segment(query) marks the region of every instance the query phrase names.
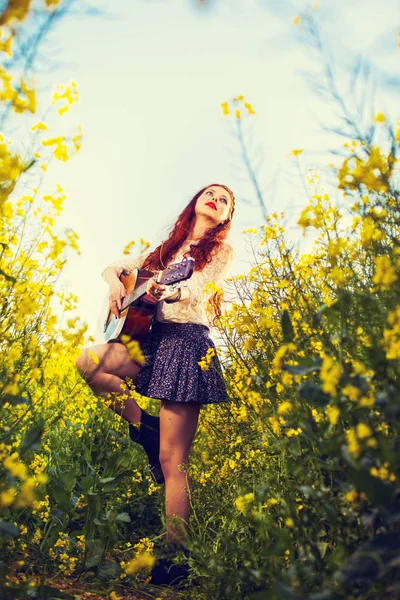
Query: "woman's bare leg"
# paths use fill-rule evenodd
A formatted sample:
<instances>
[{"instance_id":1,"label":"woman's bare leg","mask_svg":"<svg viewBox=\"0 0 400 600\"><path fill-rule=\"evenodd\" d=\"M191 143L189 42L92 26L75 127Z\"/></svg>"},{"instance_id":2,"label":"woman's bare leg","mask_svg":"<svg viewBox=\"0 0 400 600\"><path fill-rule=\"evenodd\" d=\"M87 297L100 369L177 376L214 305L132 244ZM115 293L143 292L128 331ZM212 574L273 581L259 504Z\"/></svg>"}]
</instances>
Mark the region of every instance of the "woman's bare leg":
<instances>
[{"instance_id":1,"label":"woman's bare leg","mask_svg":"<svg viewBox=\"0 0 400 600\"><path fill-rule=\"evenodd\" d=\"M187 465L190 449L196 432L200 408L201 404L181 404L162 400L160 412L160 460L166 484L166 510L167 532L167 543L178 543L187 537L187 523L190 511L190 496L191 492L187 466L179 469L179 465Z\"/></svg>"},{"instance_id":2,"label":"woman's bare leg","mask_svg":"<svg viewBox=\"0 0 400 600\"><path fill-rule=\"evenodd\" d=\"M78 370L81 375L95 394L101 396L107 396L110 394L114 397L110 408L127 421L131 423L139 423L142 410L130 393L128 389L125 391L121 388L121 384L124 384L126 378L131 378L134 384L140 366L131 359L125 346L119 343L95 345L85 348L82 353L77 359L76 364ZM129 397L120 402L116 398L120 393ZM90 352L99 358L98 365L90 355Z\"/></svg>"}]
</instances>

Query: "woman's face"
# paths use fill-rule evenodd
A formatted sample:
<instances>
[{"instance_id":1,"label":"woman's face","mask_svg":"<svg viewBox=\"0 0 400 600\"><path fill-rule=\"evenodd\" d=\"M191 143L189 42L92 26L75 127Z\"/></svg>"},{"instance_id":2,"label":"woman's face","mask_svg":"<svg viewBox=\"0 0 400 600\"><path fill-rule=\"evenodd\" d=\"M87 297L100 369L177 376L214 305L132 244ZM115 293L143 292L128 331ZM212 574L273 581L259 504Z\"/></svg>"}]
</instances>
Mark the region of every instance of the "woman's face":
<instances>
[{"instance_id":1,"label":"woman's face","mask_svg":"<svg viewBox=\"0 0 400 600\"><path fill-rule=\"evenodd\" d=\"M232 201L230 194L226 189L220 186L209 186L198 199L195 208L195 212L196 216L200 216L207 217L208 220L212 222L212 226L215 226L226 221L229 217L231 211Z\"/></svg>"}]
</instances>

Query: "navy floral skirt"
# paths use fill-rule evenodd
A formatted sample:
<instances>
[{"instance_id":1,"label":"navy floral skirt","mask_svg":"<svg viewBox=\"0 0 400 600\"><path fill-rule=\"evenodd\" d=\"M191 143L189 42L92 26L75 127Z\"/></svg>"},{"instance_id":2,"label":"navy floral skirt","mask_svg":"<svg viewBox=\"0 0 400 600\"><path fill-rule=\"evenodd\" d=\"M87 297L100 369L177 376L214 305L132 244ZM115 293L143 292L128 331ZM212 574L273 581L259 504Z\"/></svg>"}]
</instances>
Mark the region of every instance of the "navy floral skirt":
<instances>
[{"instance_id":1,"label":"navy floral skirt","mask_svg":"<svg viewBox=\"0 0 400 600\"><path fill-rule=\"evenodd\" d=\"M164 322L156 321L140 346L145 357L145 363L139 371L136 381L136 390L142 395L157 399L183 403L209 404L229 401L218 356L214 356L211 360L208 370L202 370L198 363L211 347L215 352L215 346L209 335L209 329L204 325L192 323Z\"/></svg>"}]
</instances>

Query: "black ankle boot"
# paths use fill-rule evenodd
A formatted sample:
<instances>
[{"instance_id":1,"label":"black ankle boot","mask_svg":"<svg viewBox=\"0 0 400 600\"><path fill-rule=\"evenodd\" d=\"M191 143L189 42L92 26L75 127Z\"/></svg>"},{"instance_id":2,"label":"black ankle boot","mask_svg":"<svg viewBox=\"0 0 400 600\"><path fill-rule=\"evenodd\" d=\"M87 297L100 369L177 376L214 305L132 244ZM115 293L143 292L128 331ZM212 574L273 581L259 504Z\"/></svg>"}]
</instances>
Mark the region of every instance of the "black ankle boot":
<instances>
[{"instance_id":1,"label":"black ankle boot","mask_svg":"<svg viewBox=\"0 0 400 600\"><path fill-rule=\"evenodd\" d=\"M178 549L182 549L187 559L190 555L189 550L185 548L180 544L167 544L166 548L160 557L158 557L154 566L151 572L151 578L149 583L155 585L170 585L179 588L186 586L190 568L188 564L175 564L172 560Z\"/></svg>"},{"instance_id":2,"label":"black ankle boot","mask_svg":"<svg viewBox=\"0 0 400 600\"><path fill-rule=\"evenodd\" d=\"M150 415L143 410L142 411L139 429L130 423L129 426L129 433L130 437L133 442L141 444L148 455L150 471L155 482L159 484L164 483L164 477L159 460L160 442L159 438L160 434L159 417Z\"/></svg>"}]
</instances>

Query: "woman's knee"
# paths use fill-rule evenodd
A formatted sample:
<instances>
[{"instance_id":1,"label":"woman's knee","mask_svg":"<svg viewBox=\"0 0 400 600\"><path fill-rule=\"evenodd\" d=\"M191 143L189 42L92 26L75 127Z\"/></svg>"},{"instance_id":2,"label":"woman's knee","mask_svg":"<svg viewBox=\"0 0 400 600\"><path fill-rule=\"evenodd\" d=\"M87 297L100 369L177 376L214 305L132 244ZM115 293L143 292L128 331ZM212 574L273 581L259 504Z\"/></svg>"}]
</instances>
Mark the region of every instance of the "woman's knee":
<instances>
[{"instance_id":1,"label":"woman's knee","mask_svg":"<svg viewBox=\"0 0 400 600\"><path fill-rule=\"evenodd\" d=\"M78 371L81 375L83 375L85 371L85 369L87 365L87 355L85 351L84 349L77 358L75 364Z\"/></svg>"},{"instance_id":2,"label":"woman's knee","mask_svg":"<svg viewBox=\"0 0 400 600\"><path fill-rule=\"evenodd\" d=\"M92 379L93 375L98 369L98 367L90 356L88 350L85 348L77 358L75 363L77 369L79 373L86 381Z\"/></svg>"},{"instance_id":3,"label":"woman's knee","mask_svg":"<svg viewBox=\"0 0 400 600\"><path fill-rule=\"evenodd\" d=\"M161 447L159 455L159 459L164 476L164 477L175 476L183 473L187 470L188 464L188 457L183 455L175 456L174 457L172 449L168 451L164 450Z\"/></svg>"}]
</instances>

